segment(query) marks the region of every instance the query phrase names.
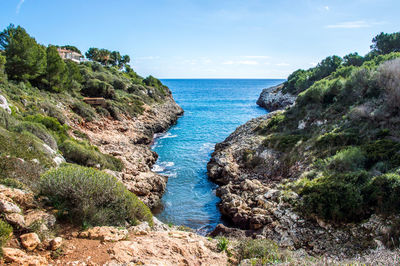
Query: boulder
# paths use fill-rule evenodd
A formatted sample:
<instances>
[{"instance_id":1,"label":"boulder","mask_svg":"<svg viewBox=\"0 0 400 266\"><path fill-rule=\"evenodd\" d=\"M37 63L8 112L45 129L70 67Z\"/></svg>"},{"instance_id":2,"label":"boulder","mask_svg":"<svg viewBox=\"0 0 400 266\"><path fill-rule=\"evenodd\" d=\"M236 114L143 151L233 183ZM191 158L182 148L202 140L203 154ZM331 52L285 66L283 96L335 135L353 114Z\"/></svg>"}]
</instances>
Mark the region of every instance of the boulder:
<instances>
[{"instance_id":1,"label":"boulder","mask_svg":"<svg viewBox=\"0 0 400 266\"><path fill-rule=\"evenodd\" d=\"M29 255L27 254L23 251L19 249L11 248L3 248L3 257L5 261L5 262L12 263L18 265L36 265L34 266L48 265L47 259L44 257L37 255Z\"/></svg>"},{"instance_id":2,"label":"boulder","mask_svg":"<svg viewBox=\"0 0 400 266\"><path fill-rule=\"evenodd\" d=\"M20 238L22 245L29 251L31 251L35 249L41 242L37 234L35 233L30 233L22 235L21 234Z\"/></svg>"},{"instance_id":3,"label":"boulder","mask_svg":"<svg viewBox=\"0 0 400 266\"><path fill-rule=\"evenodd\" d=\"M34 197L33 193L25 191L20 189L12 188L2 185L0 185L0 194L1 194L9 198L23 208L32 208L34 205Z\"/></svg>"},{"instance_id":4,"label":"boulder","mask_svg":"<svg viewBox=\"0 0 400 266\"><path fill-rule=\"evenodd\" d=\"M61 237L57 237L53 239L49 242L50 246L50 249L54 251L55 250L59 249L62 245L63 239Z\"/></svg>"},{"instance_id":5,"label":"boulder","mask_svg":"<svg viewBox=\"0 0 400 266\"><path fill-rule=\"evenodd\" d=\"M128 230L124 229L119 229L115 227L109 226L103 226L101 227L96 227L92 228L80 233L79 237L83 238L87 238L95 240L108 241L117 241L126 239L128 236Z\"/></svg>"},{"instance_id":6,"label":"boulder","mask_svg":"<svg viewBox=\"0 0 400 266\"><path fill-rule=\"evenodd\" d=\"M264 89L261 93L258 100L256 101L257 105L266 109L271 112L274 111L283 109L295 103L296 98L297 97L289 93L283 94L282 92L283 84L281 84L279 85Z\"/></svg>"},{"instance_id":7,"label":"boulder","mask_svg":"<svg viewBox=\"0 0 400 266\"><path fill-rule=\"evenodd\" d=\"M10 108L6 99L4 96L0 95L0 108L4 109L7 113L11 114L12 113L11 108Z\"/></svg>"},{"instance_id":8,"label":"boulder","mask_svg":"<svg viewBox=\"0 0 400 266\"><path fill-rule=\"evenodd\" d=\"M6 213L21 213L21 209L15 204L11 202L4 199L0 199L0 211Z\"/></svg>"},{"instance_id":9,"label":"boulder","mask_svg":"<svg viewBox=\"0 0 400 266\"><path fill-rule=\"evenodd\" d=\"M25 221L24 216L18 213L9 213L5 215L5 219L12 225L21 229L24 228L25 228Z\"/></svg>"}]
</instances>

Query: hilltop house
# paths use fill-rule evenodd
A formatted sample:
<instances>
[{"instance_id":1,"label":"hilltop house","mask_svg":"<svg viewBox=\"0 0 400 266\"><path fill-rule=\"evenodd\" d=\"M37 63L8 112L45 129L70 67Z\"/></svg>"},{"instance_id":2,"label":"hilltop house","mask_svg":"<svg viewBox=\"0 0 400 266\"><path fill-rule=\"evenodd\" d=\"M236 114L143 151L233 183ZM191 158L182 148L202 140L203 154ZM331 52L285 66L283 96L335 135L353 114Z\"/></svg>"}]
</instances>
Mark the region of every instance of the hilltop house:
<instances>
[{"instance_id":1,"label":"hilltop house","mask_svg":"<svg viewBox=\"0 0 400 266\"><path fill-rule=\"evenodd\" d=\"M61 48L57 48L57 50L61 58L65 60L68 59L69 59L77 63L80 63L83 57L81 54L67 49Z\"/></svg>"}]
</instances>

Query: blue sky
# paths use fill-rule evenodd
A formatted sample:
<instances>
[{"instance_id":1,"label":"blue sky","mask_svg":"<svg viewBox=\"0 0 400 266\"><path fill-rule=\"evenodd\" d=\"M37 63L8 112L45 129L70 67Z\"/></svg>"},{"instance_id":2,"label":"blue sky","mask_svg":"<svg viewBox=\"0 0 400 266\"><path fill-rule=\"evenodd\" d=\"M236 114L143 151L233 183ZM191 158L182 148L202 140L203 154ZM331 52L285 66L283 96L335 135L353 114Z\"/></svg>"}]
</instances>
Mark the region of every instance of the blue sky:
<instances>
[{"instance_id":1,"label":"blue sky","mask_svg":"<svg viewBox=\"0 0 400 266\"><path fill-rule=\"evenodd\" d=\"M90 47L106 48L131 55L133 68L141 75L146 76L150 74L160 78L285 78L293 71L299 68L308 68L329 55L336 54L341 56L354 51L364 54L368 52L373 37L382 31L392 33L400 30L400 0L283 0L279 1L255 0L118 0L111 1L99 0L62 1L48 0L0 0L0 27L3 29L11 23L22 26L42 44L72 44L85 51Z\"/></svg>"}]
</instances>

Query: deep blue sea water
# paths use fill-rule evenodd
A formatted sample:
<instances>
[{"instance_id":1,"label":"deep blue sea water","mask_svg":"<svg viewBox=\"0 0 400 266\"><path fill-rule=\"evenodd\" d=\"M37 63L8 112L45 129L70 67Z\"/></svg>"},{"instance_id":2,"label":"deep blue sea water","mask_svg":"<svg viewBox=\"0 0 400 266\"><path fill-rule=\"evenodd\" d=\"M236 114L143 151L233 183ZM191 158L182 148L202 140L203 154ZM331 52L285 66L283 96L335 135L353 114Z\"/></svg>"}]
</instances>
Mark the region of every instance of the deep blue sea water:
<instances>
[{"instance_id":1,"label":"deep blue sea water","mask_svg":"<svg viewBox=\"0 0 400 266\"><path fill-rule=\"evenodd\" d=\"M152 149L158 153L159 159L152 169L169 177L166 191L162 199L163 209L157 216L162 221L178 225L184 225L202 231L208 231L221 222L221 216L217 207L219 200L215 194L216 185L208 180L206 166L216 143L221 142L240 125L253 118L268 113L263 109L257 106L256 101L263 88L275 86L284 80L262 79L165 79L161 81L170 88L176 101L185 111L184 115L167 132L156 139Z\"/></svg>"}]
</instances>

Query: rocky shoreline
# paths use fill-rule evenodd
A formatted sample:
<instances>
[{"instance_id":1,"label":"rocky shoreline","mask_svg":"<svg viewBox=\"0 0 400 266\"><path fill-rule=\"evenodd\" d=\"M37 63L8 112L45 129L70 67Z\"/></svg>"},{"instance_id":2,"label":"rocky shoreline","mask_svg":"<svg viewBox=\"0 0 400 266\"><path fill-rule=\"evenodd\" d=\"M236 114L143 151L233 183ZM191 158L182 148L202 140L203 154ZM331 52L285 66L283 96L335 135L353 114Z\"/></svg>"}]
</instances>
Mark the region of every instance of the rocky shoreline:
<instances>
[{"instance_id":1,"label":"rocky shoreline","mask_svg":"<svg viewBox=\"0 0 400 266\"><path fill-rule=\"evenodd\" d=\"M285 84L280 84L269 88L263 89L256 103L258 105L272 112L273 111L284 109L284 108L293 104L294 104L295 100L296 100L296 96L289 93L282 93L282 89L284 85Z\"/></svg>"},{"instance_id":2,"label":"rocky shoreline","mask_svg":"<svg viewBox=\"0 0 400 266\"><path fill-rule=\"evenodd\" d=\"M256 133L259 125L267 121L278 112L286 111L276 111L249 121L235 130L225 141L217 144L209 162L207 166L209 178L220 186L216 193L221 199L219 206L222 215L233 223L234 227L230 228L219 224L210 236L224 235L239 238L243 237L266 238L275 241L280 247L298 250L304 250L313 255L326 255L341 258L350 257L375 248L382 248L385 237L390 227L396 219L392 217L388 219L373 214L369 219L357 224L331 224L319 219L307 219L295 209L294 202L300 197L296 193L285 189L285 184L298 178L307 168L299 162L289 169L285 167L283 152L266 147L263 143L266 137ZM288 106L287 102L284 101L274 106ZM276 87L262 91L274 91Z\"/></svg>"},{"instance_id":3,"label":"rocky shoreline","mask_svg":"<svg viewBox=\"0 0 400 266\"><path fill-rule=\"evenodd\" d=\"M167 181L167 177L158 174L151 171L152 166L156 162L158 155L152 151L150 146L156 133L160 133L165 131L176 122L179 116L183 114L182 108L176 103L171 94L161 103L156 104L152 106L145 106L145 110L143 114L135 118L124 117L120 120L116 120L105 118L98 121L71 124L71 127L80 131L86 134L92 144L97 146L101 152L112 155L122 160L124 164L124 168L122 172L118 172L106 170L109 173L117 177L129 190L137 195L151 209L156 207L160 204L160 200L165 190Z\"/></svg>"}]
</instances>

